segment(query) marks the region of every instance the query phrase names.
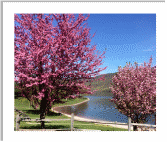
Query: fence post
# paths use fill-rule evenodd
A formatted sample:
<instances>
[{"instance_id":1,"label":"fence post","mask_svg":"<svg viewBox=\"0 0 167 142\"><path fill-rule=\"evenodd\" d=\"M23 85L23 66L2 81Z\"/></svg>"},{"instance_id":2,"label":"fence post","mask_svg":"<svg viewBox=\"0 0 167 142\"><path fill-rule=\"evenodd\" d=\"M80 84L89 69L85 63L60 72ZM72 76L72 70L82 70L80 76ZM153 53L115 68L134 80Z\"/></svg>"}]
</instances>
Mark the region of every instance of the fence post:
<instances>
[{"instance_id":1,"label":"fence post","mask_svg":"<svg viewBox=\"0 0 167 142\"><path fill-rule=\"evenodd\" d=\"M132 118L128 117L128 131L131 131L131 119Z\"/></svg>"},{"instance_id":2,"label":"fence post","mask_svg":"<svg viewBox=\"0 0 167 142\"><path fill-rule=\"evenodd\" d=\"M74 113L72 113L71 116L71 131L73 131L74 127L73 129L74 125Z\"/></svg>"},{"instance_id":3,"label":"fence post","mask_svg":"<svg viewBox=\"0 0 167 142\"><path fill-rule=\"evenodd\" d=\"M20 119L19 112L16 117L16 131L19 131L20 123Z\"/></svg>"}]
</instances>

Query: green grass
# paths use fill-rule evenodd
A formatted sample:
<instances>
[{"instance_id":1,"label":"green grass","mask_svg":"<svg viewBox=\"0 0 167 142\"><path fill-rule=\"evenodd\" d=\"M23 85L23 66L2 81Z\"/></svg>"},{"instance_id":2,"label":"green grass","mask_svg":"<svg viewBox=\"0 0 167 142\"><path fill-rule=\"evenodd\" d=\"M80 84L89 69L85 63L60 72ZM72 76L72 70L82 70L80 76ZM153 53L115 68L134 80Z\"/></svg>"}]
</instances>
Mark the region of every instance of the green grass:
<instances>
[{"instance_id":1,"label":"green grass","mask_svg":"<svg viewBox=\"0 0 167 142\"><path fill-rule=\"evenodd\" d=\"M40 112L38 108L38 110L36 110L32 107L30 107L30 103L29 102L26 98L20 97L16 99L15 100L15 105L16 109L23 111L27 115L32 119L40 118L40 114L39 116ZM45 118L48 119L66 119L69 117L59 114L61 113L55 113L51 111L49 111L46 116Z\"/></svg>"},{"instance_id":2,"label":"green grass","mask_svg":"<svg viewBox=\"0 0 167 142\"><path fill-rule=\"evenodd\" d=\"M15 106L17 109L22 111L32 119L40 118L39 111L40 110L35 110L35 109L29 106L29 101L25 98L20 97L16 99L15 100ZM96 124L88 122L74 121L74 128L79 129L88 129L93 130L110 131L127 131L126 129L122 129L109 126L98 124ZM71 121L53 121L49 122L45 122L45 128L48 129L64 129L69 128L70 130ZM32 122L20 122L20 129L41 129L40 122L36 122L30 121ZM68 119L68 117L63 115L59 113L55 113L51 111L49 111L45 118L48 119ZM85 98L79 99L78 98L74 100L68 100L68 103L65 99L63 104L55 104L54 106L70 105L72 104L81 102L82 99L82 101L86 100ZM15 116L16 118L16 114L15 112ZM15 128L15 125L14 126Z\"/></svg>"},{"instance_id":3,"label":"green grass","mask_svg":"<svg viewBox=\"0 0 167 142\"><path fill-rule=\"evenodd\" d=\"M74 128L77 129L85 129L94 130L109 131L128 131L127 129L115 128L116 127L107 126L99 124L90 123L88 122L74 121ZM45 122L45 129L70 129L71 121L53 121L51 122ZM39 122L21 122L20 129L40 129L41 127Z\"/></svg>"},{"instance_id":4,"label":"green grass","mask_svg":"<svg viewBox=\"0 0 167 142\"><path fill-rule=\"evenodd\" d=\"M70 99L66 100L67 99L62 99L62 103L58 103L53 105L53 107L61 106L68 105L76 104L82 102L86 100L88 100L88 99L83 97L83 98Z\"/></svg>"}]
</instances>

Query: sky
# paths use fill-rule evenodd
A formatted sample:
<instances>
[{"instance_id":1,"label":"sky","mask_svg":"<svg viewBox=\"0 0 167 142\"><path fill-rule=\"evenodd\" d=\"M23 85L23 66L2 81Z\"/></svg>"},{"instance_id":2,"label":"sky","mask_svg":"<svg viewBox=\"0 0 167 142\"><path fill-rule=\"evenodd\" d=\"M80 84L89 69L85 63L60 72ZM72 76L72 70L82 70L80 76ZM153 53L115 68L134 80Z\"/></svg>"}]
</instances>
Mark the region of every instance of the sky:
<instances>
[{"instance_id":1,"label":"sky","mask_svg":"<svg viewBox=\"0 0 167 142\"><path fill-rule=\"evenodd\" d=\"M152 56L153 60L152 66L156 66L156 14L90 14L90 16L86 22L90 28L90 32L91 36L95 33L96 33L94 37L92 38L91 45L95 45L96 43L96 49L101 52L106 51L105 56L105 58L103 58L103 65L99 66L101 67L99 68L108 66L107 67L106 69L100 72L100 74L113 73L117 72L118 70L118 66L124 67L126 64L126 62L134 64L134 62L136 62L140 65L144 63L144 60L147 64L148 63L151 56ZM52 24L56 24L53 26L56 26L57 22L56 22ZM78 15L79 14L76 14L76 19Z\"/></svg>"},{"instance_id":2,"label":"sky","mask_svg":"<svg viewBox=\"0 0 167 142\"><path fill-rule=\"evenodd\" d=\"M91 44L97 44L96 49L101 52L106 50L105 57L103 60L104 64L100 67L106 67L107 65L107 69L99 73L101 74L112 73L119 71L118 70L118 66L124 67L128 61L133 64L136 62L140 65L145 62L148 63L151 55L153 59L152 66L156 66L156 14L90 14L90 16L88 20L87 21L88 25L91 29L90 31L91 35L96 32L95 36L92 39Z\"/></svg>"}]
</instances>

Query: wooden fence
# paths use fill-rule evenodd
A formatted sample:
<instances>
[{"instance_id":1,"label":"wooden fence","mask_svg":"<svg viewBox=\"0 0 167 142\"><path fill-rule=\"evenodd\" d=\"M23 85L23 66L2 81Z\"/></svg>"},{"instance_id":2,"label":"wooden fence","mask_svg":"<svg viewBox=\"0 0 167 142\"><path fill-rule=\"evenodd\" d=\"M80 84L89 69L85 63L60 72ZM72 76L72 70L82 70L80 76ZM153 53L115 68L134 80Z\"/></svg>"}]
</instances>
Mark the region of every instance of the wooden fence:
<instances>
[{"instance_id":1,"label":"wooden fence","mask_svg":"<svg viewBox=\"0 0 167 142\"><path fill-rule=\"evenodd\" d=\"M22 116L18 113L16 117L16 131L19 131L20 125L20 123L21 121L26 122L34 121L38 122L45 121L47 122L52 121L67 121L71 120L71 125L70 130L72 131L74 131L74 113L71 114L71 119L31 119L28 117L20 117ZM64 130L68 130L70 129L62 129Z\"/></svg>"},{"instance_id":2,"label":"wooden fence","mask_svg":"<svg viewBox=\"0 0 167 142\"><path fill-rule=\"evenodd\" d=\"M135 123L131 123L131 119L132 118L128 117L128 131L131 131L131 126L139 126L148 127L152 127L156 128L156 125L146 124Z\"/></svg>"},{"instance_id":3,"label":"wooden fence","mask_svg":"<svg viewBox=\"0 0 167 142\"><path fill-rule=\"evenodd\" d=\"M73 131L74 131L74 113L71 114L71 119L31 119L27 117L24 117L22 118L19 113L18 113L16 117L16 131L19 131L20 123L22 121L28 122L29 121L34 121L38 122L45 121L49 122L50 121L67 121L71 120L71 125L70 130ZM109 124L124 125L128 125L128 131L131 131L131 127L134 126L150 127L152 127L156 128L156 125L146 124L135 123L131 123L131 119L132 118L128 117L128 123L112 122L106 122L90 121L86 121L84 122L89 122L101 124ZM70 129L65 129L68 130ZM63 130L65 130L64 128Z\"/></svg>"},{"instance_id":4,"label":"wooden fence","mask_svg":"<svg viewBox=\"0 0 167 142\"><path fill-rule=\"evenodd\" d=\"M102 122L96 121L84 121L87 122L95 123L102 124L109 124L122 125L128 125L128 131L131 131L131 127L134 126L138 126L147 127L151 127L156 128L156 125L147 124L135 123L131 123L131 119L132 118L128 117L128 123L114 122L110 122L100 121Z\"/></svg>"},{"instance_id":5,"label":"wooden fence","mask_svg":"<svg viewBox=\"0 0 167 142\"><path fill-rule=\"evenodd\" d=\"M147 127L151 127L156 128L156 125L147 124L135 123L131 123L131 119L132 118L128 117L128 123L114 122L104 122L90 121L87 122L91 122L101 124L110 124L123 125L128 125L128 131L131 131L131 127L134 126L138 126Z\"/></svg>"}]
</instances>

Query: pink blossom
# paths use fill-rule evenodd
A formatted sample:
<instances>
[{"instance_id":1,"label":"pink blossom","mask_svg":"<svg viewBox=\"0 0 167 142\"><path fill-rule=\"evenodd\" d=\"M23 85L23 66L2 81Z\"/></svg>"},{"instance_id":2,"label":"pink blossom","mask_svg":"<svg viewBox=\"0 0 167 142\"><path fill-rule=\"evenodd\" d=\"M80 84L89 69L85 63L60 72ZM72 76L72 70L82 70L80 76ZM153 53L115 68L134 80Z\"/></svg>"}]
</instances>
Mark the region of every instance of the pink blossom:
<instances>
[{"instance_id":1,"label":"pink blossom","mask_svg":"<svg viewBox=\"0 0 167 142\"><path fill-rule=\"evenodd\" d=\"M112 82L115 84L110 87L110 89L114 96L112 100L116 105L120 112L121 112L125 115L133 117L132 118L132 120L139 121L135 119L136 115L141 122L142 122L146 121L140 119L138 114L149 115L155 113L156 113L156 68L151 67L152 58L150 58L150 61L147 66L146 63L142 66L132 66L128 65L123 68L119 68L119 72L114 76L113 75ZM124 109L119 109L122 108Z\"/></svg>"},{"instance_id":2,"label":"pink blossom","mask_svg":"<svg viewBox=\"0 0 167 142\"><path fill-rule=\"evenodd\" d=\"M47 16L43 14L21 14L21 17L15 14L14 18L15 20L15 28L14 47L15 55L14 59L15 69L15 81L19 81L21 90L26 98L31 98L32 94L34 94L33 101L36 101L36 105L46 106L46 112L52 107L53 102L57 101L73 94L92 93L91 88L85 85L86 80L92 80L91 76L98 74L101 71L106 68L99 68L100 65L102 65L102 60L104 57L104 53L96 55L94 54L96 50L96 45L91 48L86 45L90 45L91 41L90 30L87 26L82 25L83 21L87 22L86 21L89 16L84 16L81 13L77 19L74 14L51 14ZM57 25L51 23L54 19L56 21ZM84 91L82 92L82 88ZM44 99L45 101L41 101Z\"/></svg>"}]
</instances>

